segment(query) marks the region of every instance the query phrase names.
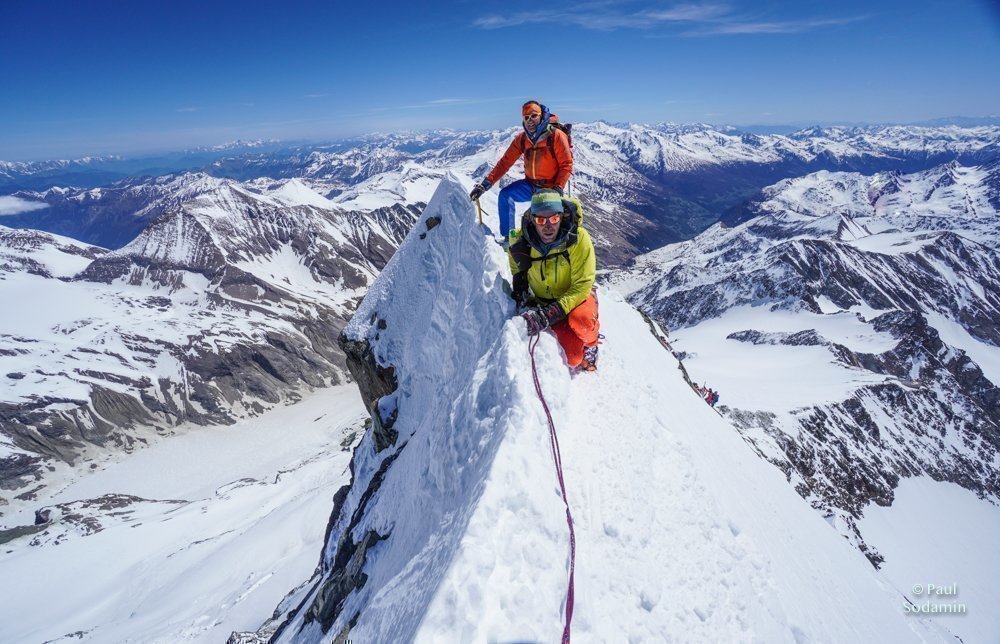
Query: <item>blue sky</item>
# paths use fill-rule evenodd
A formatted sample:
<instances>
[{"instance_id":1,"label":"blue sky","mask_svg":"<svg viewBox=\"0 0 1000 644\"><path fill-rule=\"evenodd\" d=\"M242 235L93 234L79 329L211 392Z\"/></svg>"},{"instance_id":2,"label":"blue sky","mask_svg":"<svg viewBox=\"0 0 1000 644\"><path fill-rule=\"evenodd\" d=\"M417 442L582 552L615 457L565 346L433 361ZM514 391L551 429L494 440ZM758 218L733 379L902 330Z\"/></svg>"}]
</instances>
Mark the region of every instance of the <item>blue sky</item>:
<instances>
[{"instance_id":1,"label":"blue sky","mask_svg":"<svg viewBox=\"0 0 1000 644\"><path fill-rule=\"evenodd\" d=\"M421 4L413 2L257 2L0 0L0 160L24 160L112 153L129 154L227 142L238 138L327 139L369 132L443 127L482 128L516 124L521 101L538 96L566 121L701 122L733 124L807 124L825 122L905 122L955 115L1000 115L1000 9L996 0L727 2L474 2Z\"/></svg>"}]
</instances>

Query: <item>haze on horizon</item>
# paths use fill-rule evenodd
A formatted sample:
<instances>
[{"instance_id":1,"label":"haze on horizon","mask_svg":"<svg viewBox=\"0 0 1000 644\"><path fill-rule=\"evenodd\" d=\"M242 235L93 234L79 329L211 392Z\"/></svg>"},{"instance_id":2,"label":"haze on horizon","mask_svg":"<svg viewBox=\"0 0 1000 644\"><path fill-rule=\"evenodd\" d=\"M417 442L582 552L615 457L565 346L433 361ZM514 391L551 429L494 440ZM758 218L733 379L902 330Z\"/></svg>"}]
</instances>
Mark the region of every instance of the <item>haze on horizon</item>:
<instances>
[{"instance_id":1,"label":"haze on horizon","mask_svg":"<svg viewBox=\"0 0 1000 644\"><path fill-rule=\"evenodd\" d=\"M160 6L99 1L84 4L63 0L41 3L16 0L5 8L5 22L14 26L0 43L5 69L4 100L0 102L0 160L24 161L106 154L131 155L212 145L239 139L330 140L380 131L509 127L518 123L520 102L532 97L544 101L566 121L697 122L736 125L809 125L833 123L905 123L955 116L981 117L1000 114L1000 85L995 66L1000 57L1000 8L987 0L870 3L864 2L654 2L649 0L538 4L516 2L485 9L475 2L418 6L392 0L380 4L377 16L360 4L337 6L317 2L263 7L227 0L207 5L186 0Z\"/></svg>"}]
</instances>

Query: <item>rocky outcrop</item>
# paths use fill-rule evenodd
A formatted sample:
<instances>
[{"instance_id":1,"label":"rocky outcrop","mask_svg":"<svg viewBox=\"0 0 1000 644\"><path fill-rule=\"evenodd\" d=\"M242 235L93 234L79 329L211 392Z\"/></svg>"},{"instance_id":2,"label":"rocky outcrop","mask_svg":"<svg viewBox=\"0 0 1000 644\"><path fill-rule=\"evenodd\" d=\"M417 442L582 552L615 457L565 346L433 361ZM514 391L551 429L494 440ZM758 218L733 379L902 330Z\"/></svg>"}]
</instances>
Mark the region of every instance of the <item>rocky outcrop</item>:
<instances>
[{"instance_id":1,"label":"rocky outcrop","mask_svg":"<svg viewBox=\"0 0 1000 644\"><path fill-rule=\"evenodd\" d=\"M29 526L18 526L0 532L0 544L25 536L32 536L28 546L58 546L70 539L87 537L101 532L113 523L128 523L133 522L148 514L158 514L163 512L162 508L176 507L188 503L180 500L150 500L132 495L111 493L94 498L46 506L36 509L34 525Z\"/></svg>"}]
</instances>

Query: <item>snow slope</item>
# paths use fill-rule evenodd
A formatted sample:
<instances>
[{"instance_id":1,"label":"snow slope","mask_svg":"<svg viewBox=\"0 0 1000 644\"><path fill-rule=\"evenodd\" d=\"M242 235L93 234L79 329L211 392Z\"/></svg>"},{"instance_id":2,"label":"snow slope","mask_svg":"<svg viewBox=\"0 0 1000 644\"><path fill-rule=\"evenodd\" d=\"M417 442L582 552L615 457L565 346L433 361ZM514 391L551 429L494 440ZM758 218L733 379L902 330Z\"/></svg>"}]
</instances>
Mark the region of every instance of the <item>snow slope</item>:
<instances>
[{"instance_id":1,"label":"snow slope","mask_svg":"<svg viewBox=\"0 0 1000 644\"><path fill-rule=\"evenodd\" d=\"M871 506L859 523L862 533L886 558L882 571L893 584L904 592L915 607L963 605L966 612L940 615L938 619L967 644L1000 641L1000 613L996 612L997 598L996 582L1000 577L1000 558L983 554L993 552L1000 529L1000 508L982 501L971 492L953 483L934 481L925 477L915 477L901 482L892 507Z\"/></svg>"},{"instance_id":2,"label":"snow slope","mask_svg":"<svg viewBox=\"0 0 1000 644\"><path fill-rule=\"evenodd\" d=\"M12 540L0 530L0 642L139 642L164 644L223 641L231 631L255 627L261 614L269 611L287 590L314 570L332 493L348 479L348 450L364 413L355 386L340 386L315 393L294 406L277 408L259 417L224 428L180 427L181 434L124 458L92 464L93 472L80 468L56 491L8 517L12 525L32 525L34 508L49 515L49 523Z\"/></svg>"},{"instance_id":3,"label":"snow slope","mask_svg":"<svg viewBox=\"0 0 1000 644\"><path fill-rule=\"evenodd\" d=\"M298 606L278 632L277 642L324 642L336 637L362 641L557 641L562 632L562 607L567 578L568 532L549 447L545 415L533 389L526 333L504 292L505 262L498 248L481 235L465 194L467 187L452 176L443 180L420 221L370 291L344 336L369 348L380 373L392 372L396 388L378 399L377 419L397 434L381 445L374 431L365 436L354 454L352 489L338 503L320 574L284 603ZM859 642L950 641L937 622L903 617L901 594L788 486L780 472L758 457L725 420L708 408L683 380L676 360L662 347L638 313L612 292L601 292L604 344L598 373L571 376L553 336L544 333L535 355L539 378L559 434L570 503L576 522L576 604L573 632L578 641Z\"/></svg>"}]
</instances>

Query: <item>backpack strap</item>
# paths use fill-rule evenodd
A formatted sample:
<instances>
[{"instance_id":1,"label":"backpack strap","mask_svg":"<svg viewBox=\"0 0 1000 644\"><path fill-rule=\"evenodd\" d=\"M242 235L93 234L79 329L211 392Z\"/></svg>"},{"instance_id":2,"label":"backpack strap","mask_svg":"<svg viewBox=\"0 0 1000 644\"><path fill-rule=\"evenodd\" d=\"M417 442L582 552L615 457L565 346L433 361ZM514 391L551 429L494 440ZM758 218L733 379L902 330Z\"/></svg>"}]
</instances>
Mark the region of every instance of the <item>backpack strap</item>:
<instances>
[{"instance_id":1,"label":"backpack strap","mask_svg":"<svg viewBox=\"0 0 1000 644\"><path fill-rule=\"evenodd\" d=\"M517 268L517 274L526 274L530 269L532 263L531 252L531 247L526 238L525 235L521 235L517 242L511 245L508 251Z\"/></svg>"},{"instance_id":2,"label":"backpack strap","mask_svg":"<svg viewBox=\"0 0 1000 644\"><path fill-rule=\"evenodd\" d=\"M526 275L534 262L544 262L550 259L561 257L565 258L566 262L570 264L570 256L568 250L568 246L576 242L576 226L573 226L569 234L572 243L568 244L567 248L557 253L538 257L532 257L531 252L531 246L526 237L522 235L519 240L510 246L508 251L517 269L517 271L514 276L516 278L521 275ZM543 268L542 279L544 279L544 270Z\"/></svg>"},{"instance_id":3,"label":"backpack strap","mask_svg":"<svg viewBox=\"0 0 1000 644\"><path fill-rule=\"evenodd\" d=\"M579 228L582 223L582 207L579 200L570 198L563 198L562 201L564 212L570 215L572 222L569 228L567 239L567 247L575 245L578 240L578 232Z\"/></svg>"}]
</instances>

